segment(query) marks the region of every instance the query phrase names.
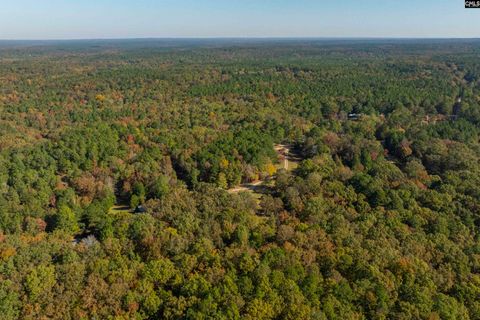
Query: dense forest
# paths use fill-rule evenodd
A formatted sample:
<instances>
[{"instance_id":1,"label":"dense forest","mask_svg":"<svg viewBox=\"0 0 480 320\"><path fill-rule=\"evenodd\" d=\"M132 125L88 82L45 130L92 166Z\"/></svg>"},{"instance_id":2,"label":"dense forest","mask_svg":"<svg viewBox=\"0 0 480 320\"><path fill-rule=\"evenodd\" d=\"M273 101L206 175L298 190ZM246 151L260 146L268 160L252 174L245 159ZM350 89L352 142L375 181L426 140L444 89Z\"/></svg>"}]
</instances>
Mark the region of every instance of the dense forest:
<instances>
[{"instance_id":1,"label":"dense forest","mask_svg":"<svg viewBox=\"0 0 480 320\"><path fill-rule=\"evenodd\" d=\"M480 319L480 40L134 40L118 41L0 42L0 319L463 319ZM299 161L295 167L286 171L275 145L291 145ZM262 188L232 193L233 187L254 182L262 184Z\"/></svg>"}]
</instances>

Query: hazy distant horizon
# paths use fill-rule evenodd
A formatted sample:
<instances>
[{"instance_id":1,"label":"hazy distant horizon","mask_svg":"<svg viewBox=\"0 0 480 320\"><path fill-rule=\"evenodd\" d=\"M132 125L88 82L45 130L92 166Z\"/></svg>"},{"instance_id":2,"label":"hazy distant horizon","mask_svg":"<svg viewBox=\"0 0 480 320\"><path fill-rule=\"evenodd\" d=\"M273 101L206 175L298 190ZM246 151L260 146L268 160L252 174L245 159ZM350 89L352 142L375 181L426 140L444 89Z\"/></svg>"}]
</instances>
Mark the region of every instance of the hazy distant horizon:
<instances>
[{"instance_id":1,"label":"hazy distant horizon","mask_svg":"<svg viewBox=\"0 0 480 320\"><path fill-rule=\"evenodd\" d=\"M80 1L58 0L41 1L35 0L17 0L3 4L0 13L0 39L9 40L82 40L111 39L182 38L418 38L480 38L480 10L465 9L463 0L428 0L422 1L364 0L360 2L355 0L329 1L297 0L226 0L222 1L214 0L86 0Z\"/></svg>"},{"instance_id":2,"label":"hazy distant horizon","mask_svg":"<svg viewBox=\"0 0 480 320\"><path fill-rule=\"evenodd\" d=\"M400 37L402 36L382 37L368 36L356 37L352 36L338 37L334 36L330 37L326 36L319 37L299 36L294 37L284 36L266 36L238 37L233 36L231 37L226 36L222 37L186 37L173 37L129 37L107 38L47 38L43 39L13 38L0 38L0 42L43 42L94 41L155 41L194 40L232 40L236 41L249 40L277 40L281 41L298 40L326 41L331 40L346 40L351 41L360 40L358 41L367 40L400 40L398 41L407 40L470 40L480 40L480 36L472 37L444 37L440 36L436 37Z\"/></svg>"}]
</instances>

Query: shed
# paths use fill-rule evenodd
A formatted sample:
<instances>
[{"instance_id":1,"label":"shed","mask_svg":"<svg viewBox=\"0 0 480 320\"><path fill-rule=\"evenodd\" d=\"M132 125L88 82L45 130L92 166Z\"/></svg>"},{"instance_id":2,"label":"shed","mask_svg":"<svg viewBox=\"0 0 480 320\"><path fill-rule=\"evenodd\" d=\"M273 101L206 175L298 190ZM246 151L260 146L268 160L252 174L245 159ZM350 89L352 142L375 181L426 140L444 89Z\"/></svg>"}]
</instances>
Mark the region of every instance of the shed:
<instances>
[{"instance_id":1,"label":"shed","mask_svg":"<svg viewBox=\"0 0 480 320\"><path fill-rule=\"evenodd\" d=\"M134 213L137 214L146 213L147 211L147 210L143 205L139 205L135 208Z\"/></svg>"},{"instance_id":2,"label":"shed","mask_svg":"<svg viewBox=\"0 0 480 320\"><path fill-rule=\"evenodd\" d=\"M354 113L350 113L349 115L348 113L348 119L351 120L360 120L362 118L363 114Z\"/></svg>"}]
</instances>

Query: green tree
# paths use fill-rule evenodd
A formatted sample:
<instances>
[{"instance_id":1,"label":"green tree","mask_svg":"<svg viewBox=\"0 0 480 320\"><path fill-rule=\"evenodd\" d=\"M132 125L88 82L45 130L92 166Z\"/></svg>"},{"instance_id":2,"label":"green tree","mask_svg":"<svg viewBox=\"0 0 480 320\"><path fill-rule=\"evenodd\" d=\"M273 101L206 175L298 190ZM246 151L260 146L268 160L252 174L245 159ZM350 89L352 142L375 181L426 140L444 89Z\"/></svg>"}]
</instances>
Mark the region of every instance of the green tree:
<instances>
[{"instance_id":1,"label":"green tree","mask_svg":"<svg viewBox=\"0 0 480 320\"><path fill-rule=\"evenodd\" d=\"M80 228L79 227L78 223L77 218L73 210L68 207L64 205L62 205L59 209L56 218L56 222L55 226L57 230L62 230L69 233L74 233L78 232Z\"/></svg>"}]
</instances>

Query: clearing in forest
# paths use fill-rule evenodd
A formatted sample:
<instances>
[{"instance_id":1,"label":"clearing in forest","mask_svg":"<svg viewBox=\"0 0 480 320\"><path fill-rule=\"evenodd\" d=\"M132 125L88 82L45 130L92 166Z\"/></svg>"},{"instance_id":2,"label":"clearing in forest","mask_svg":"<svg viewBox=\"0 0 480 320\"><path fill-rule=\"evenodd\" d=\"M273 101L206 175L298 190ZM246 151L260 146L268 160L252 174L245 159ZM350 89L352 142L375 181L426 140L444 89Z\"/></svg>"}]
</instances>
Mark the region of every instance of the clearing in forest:
<instances>
[{"instance_id":1,"label":"clearing in forest","mask_svg":"<svg viewBox=\"0 0 480 320\"><path fill-rule=\"evenodd\" d=\"M277 152L280 163L277 167L277 169L284 169L288 171L292 171L296 169L302 160L299 154L294 152L294 146L290 144L275 144L274 147L275 151ZM229 189L228 192L233 194L243 192L251 192L255 194L260 194L265 193L265 189L267 188L266 183L272 181L271 177L249 183L245 183L239 186Z\"/></svg>"}]
</instances>

